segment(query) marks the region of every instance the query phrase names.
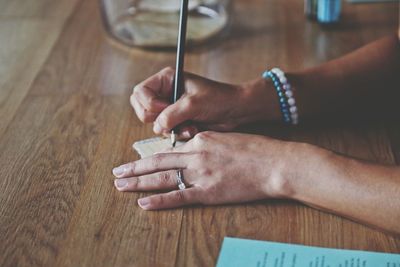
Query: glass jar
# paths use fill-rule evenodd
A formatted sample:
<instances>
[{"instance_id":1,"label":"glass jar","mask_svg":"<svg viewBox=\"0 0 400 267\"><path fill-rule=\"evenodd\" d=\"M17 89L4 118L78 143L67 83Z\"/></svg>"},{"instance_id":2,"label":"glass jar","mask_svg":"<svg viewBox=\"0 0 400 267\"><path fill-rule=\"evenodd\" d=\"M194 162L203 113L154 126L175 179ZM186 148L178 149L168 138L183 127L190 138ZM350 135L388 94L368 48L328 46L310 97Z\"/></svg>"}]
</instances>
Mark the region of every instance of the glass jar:
<instances>
[{"instance_id":1,"label":"glass jar","mask_svg":"<svg viewBox=\"0 0 400 267\"><path fill-rule=\"evenodd\" d=\"M179 18L180 0L100 0L104 23L109 34L119 41L130 46L148 47L153 48L164 47L175 47L177 43L178 26ZM219 35L227 26L230 20L230 10L231 4L230 0L189 0L189 10L187 34L187 40L189 45L196 45L204 42Z\"/></svg>"}]
</instances>

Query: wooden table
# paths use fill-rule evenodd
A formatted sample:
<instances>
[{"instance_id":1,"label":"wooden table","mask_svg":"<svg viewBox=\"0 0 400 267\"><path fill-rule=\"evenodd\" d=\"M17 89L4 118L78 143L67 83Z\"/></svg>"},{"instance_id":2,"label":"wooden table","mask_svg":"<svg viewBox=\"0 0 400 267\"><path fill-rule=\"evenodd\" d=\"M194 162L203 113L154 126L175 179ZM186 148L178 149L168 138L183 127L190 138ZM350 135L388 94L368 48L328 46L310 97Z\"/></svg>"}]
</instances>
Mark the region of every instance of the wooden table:
<instances>
[{"instance_id":1,"label":"wooden table","mask_svg":"<svg viewBox=\"0 0 400 267\"><path fill-rule=\"evenodd\" d=\"M0 0L0 250L0 266L215 266L223 238L227 236L341 248L394 252L400 252L400 239L333 215L327 214L294 202L269 200L250 204L209 207L197 207L155 212L145 212L136 205L137 199L145 194L117 192L113 186L112 166L137 159L131 148L134 141L152 136L151 126L141 124L135 116L128 101L132 86L167 65L173 65L176 55L171 52L143 51L138 49L121 49L110 42L103 31L96 0L38 0L34 1L12 0ZM397 3L345 6L342 24L335 29L324 29L304 18L302 0L279 1L246 0L237 1L232 29L227 39L192 50L187 57L187 70L223 81L240 82L256 77L268 66L280 66L286 70L293 70L317 64L344 54L370 41L395 31L398 17ZM350 156L391 164L400 163L400 127L395 124L377 122L370 125L345 125L305 127L289 131L266 126L255 127L258 133L271 134L280 138L310 142Z\"/></svg>"}]
</instances>

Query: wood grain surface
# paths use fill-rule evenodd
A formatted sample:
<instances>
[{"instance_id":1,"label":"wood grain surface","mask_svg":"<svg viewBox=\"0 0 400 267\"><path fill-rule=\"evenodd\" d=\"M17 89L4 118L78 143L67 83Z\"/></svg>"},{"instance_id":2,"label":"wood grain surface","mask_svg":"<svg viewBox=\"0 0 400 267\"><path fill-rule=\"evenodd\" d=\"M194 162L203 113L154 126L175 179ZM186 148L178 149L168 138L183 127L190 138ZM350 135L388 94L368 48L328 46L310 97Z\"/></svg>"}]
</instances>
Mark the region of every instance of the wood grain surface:
<instances>
[{"instance_id":1,"label":"wood grain surface","mask_svg":"<svg viewBox=\"0 0 400 267\"><path fill-rule=\"evenodd\" d=\"M145 193L119 193L114 189L111 169L118 164L137 159L130 146L135 141L153 136L151 126L140 124L129 105L129 96L133 85L175 61L175 53L125 48L110 40L103 30L97 0L37 0L33 1L11 0L0 0L0 266L214 266L224 237L229 236L339 248L358 249L400 253L400 239L337 216L321 212L292 201L269 200L246 204L211 207L192 207L166 211L146 212L137 207L136 200ZM397 3L366 5L345 5L342 23L335 28L325 28L304 19L302 1L293 0L283 1L248 0L235 2L234 20L228 35L223 39L189 50L186 61L187 70L215 79L236 83L255 78L269 66L279 66L286 70L294 70L315 65L344 54L373 40L396 31L398 23ZM316 144L346 155L388 164L400 164L400 127L397 123L371 122L371 124L305 126L292 130L264 125L249 126L242 130Z\"/></svg>"}]
</instances>

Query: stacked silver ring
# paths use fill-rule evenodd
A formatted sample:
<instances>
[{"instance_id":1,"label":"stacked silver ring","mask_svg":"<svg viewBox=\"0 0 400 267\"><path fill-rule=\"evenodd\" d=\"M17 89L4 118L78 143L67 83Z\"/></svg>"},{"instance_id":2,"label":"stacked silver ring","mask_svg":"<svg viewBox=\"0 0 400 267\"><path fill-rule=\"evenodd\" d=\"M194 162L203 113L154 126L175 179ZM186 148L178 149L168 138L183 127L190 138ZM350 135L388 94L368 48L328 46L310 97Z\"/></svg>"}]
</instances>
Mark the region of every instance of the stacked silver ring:
<instances>
[{"instance_id":1,"label":"stacked silver ring","mask_svg":"<svg viewBox=\"0 0 400 267\"><path fill-rule=\"evenodd\" d=\"M182 190L186 189L186 186L183 180L183 175L182 170L177 170L177 183L180 190Z\"/></svg>"}]
</instances>

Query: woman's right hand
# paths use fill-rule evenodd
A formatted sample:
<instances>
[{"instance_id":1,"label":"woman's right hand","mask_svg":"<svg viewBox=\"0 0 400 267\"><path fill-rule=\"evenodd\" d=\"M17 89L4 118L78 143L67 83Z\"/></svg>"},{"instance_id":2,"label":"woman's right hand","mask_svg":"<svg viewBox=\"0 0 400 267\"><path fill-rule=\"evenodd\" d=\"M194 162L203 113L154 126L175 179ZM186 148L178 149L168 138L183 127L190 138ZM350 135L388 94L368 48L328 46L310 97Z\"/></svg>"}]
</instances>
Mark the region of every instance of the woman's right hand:
<instances>
[{"instance_id":1,"label":"woman's right hand","mask_svg":"<svg viewBox=\"0 0 400 267\"><path fill-rule=\"evenodd\" d=\"M258 80L242 85L234 85L217 82L189 73L185 73L185 86L183 96L175 103L171 105L170 100L173 93L173 81L175 70L171 68L166 68L147 79L135 87L130 99L132 105L141 122L154 124L153 130L157 134L168 134L173 127L180 125L180 134L182 138L191 138L199 131L205 130L224 131L229 131L241 124L258 121L279 119L279 108L273 85L263 79Z\"/></svg>"}]
</instances>

